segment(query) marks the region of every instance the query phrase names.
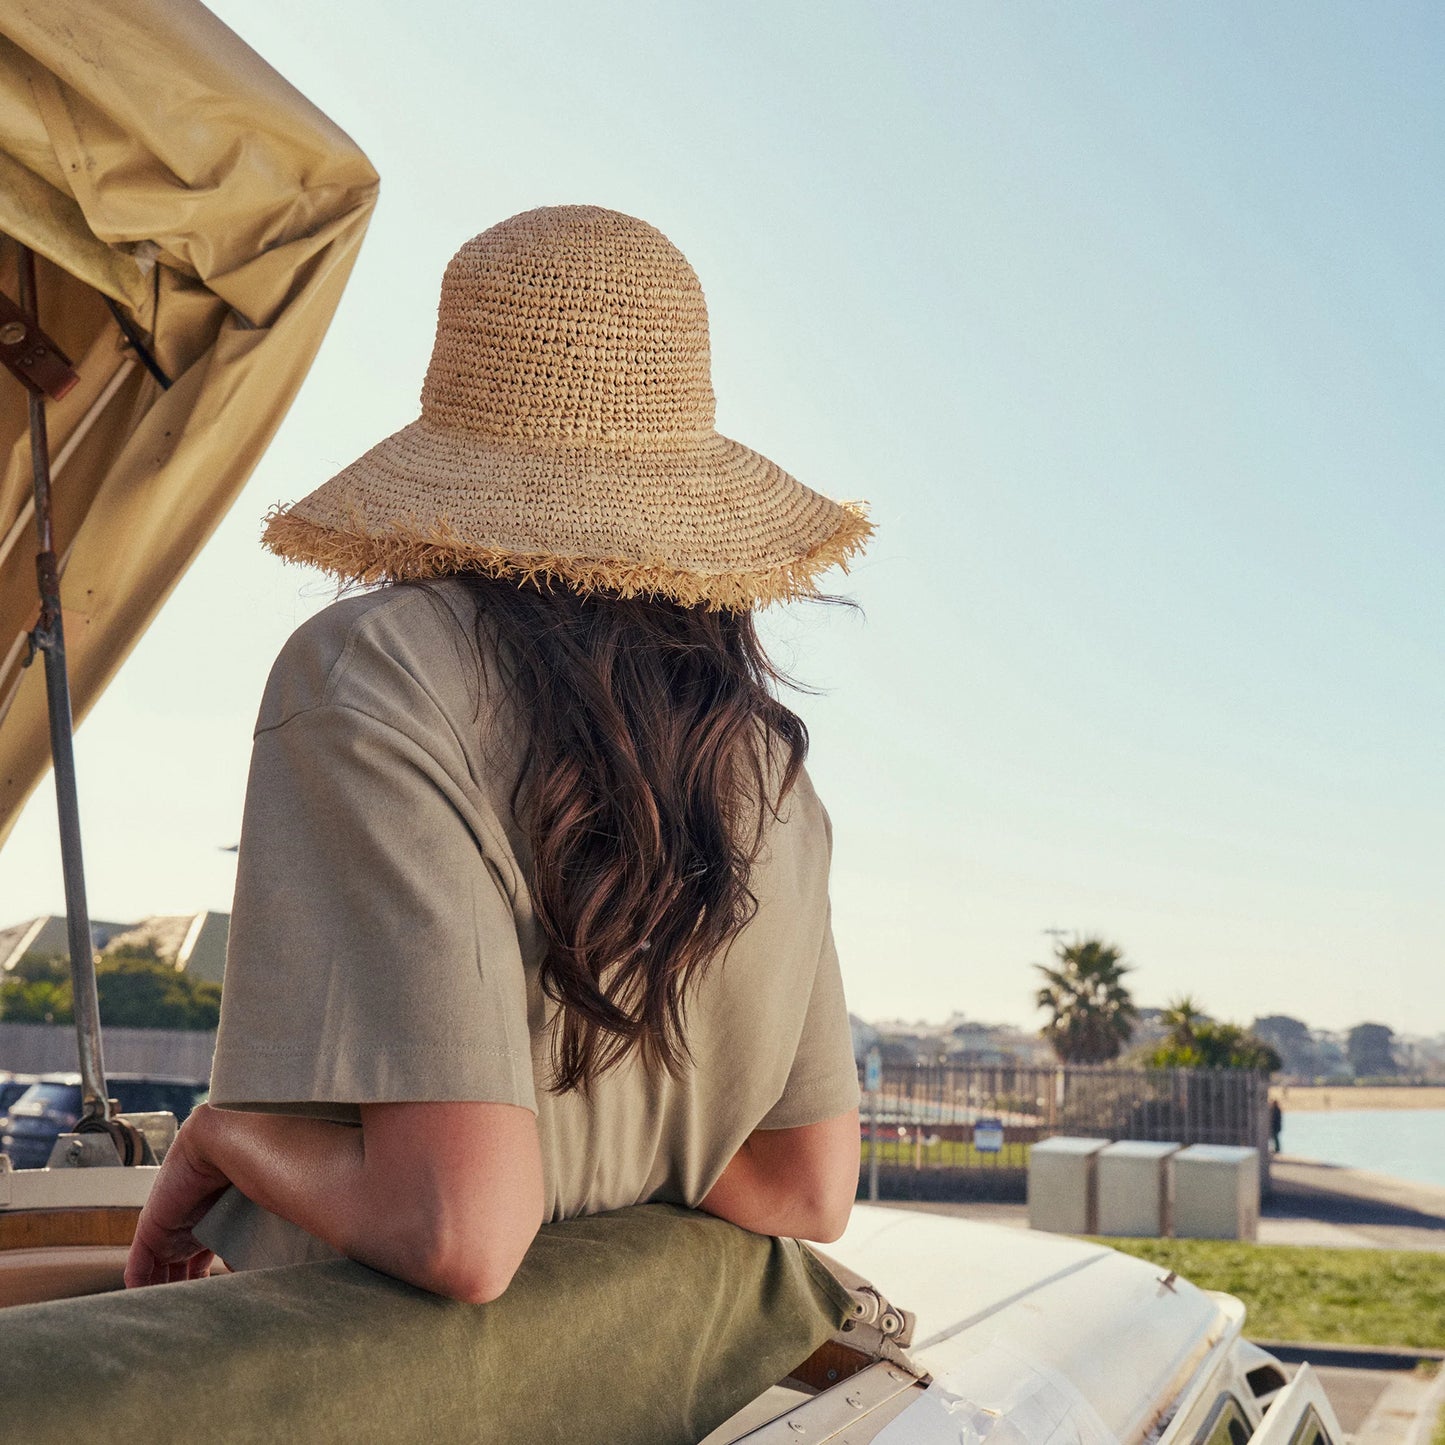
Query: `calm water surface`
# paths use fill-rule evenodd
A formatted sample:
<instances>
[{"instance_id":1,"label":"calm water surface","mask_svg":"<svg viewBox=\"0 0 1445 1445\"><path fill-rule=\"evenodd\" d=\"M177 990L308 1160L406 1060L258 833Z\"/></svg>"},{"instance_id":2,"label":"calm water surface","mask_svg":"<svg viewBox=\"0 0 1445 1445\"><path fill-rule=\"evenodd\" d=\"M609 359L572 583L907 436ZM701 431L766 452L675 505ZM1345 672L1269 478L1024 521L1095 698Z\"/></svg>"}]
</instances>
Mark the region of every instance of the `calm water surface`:
<instances>
[{"instance_id":1,"label":"calm water surface","mask_svg":"<svg viewBox=\"0 0 1445 1445\"><path fill-rule=\"evenodd\" d=\"M1282 1142L1284 1153L1376 1172L1422 1183L1445 1186L1445 1109L1403 1109L1397 1110L1285 1111Z\"/></svg>"}]
</instances>

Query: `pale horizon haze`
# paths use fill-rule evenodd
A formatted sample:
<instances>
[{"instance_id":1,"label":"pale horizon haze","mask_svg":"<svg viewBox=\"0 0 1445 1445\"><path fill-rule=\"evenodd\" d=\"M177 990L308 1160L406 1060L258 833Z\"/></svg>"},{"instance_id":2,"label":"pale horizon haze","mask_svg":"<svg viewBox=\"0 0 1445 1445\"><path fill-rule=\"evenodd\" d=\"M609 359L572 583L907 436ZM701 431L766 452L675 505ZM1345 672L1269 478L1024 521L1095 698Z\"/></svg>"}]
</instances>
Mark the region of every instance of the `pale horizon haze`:
<instances>
[{"instance_id":1,"label":"pale horizon haze","mask_svg":"<svg viewBox=\"0 0 1445 1445\"><path fill-rule=\"evenodd\" d=\"M636 213L662 228L694 262L710 301L719 426L833 497L868 499L879 531L864 560L832 584L863 611L806 605L764 615L776 658L819 692L795 700L812 733L811 772L835 824L834 919L851 1009L866 1018L969 1017L1037 1025L1032 994L1055 927L1120 945L1141 1005L1189 992L1214 1016L1241 1021L1280 1011L1332 1029L1370 1018L1417 1035L1445 1032L1445 660L1445 270L1445 9L1419 4L870 3L476 7L219 0L216 13L363 146L382 176L382 197L347 294L302 394L244 494L78 735L78 760L91 913L102 920L229 906L252 720L270 662L291 629L335 596L327 579L276 562L256 544L267 507L302 495L416 413L444 262L469 235L530 206L583 201ZM0 926L63 908L52 788L44 782L0 855Z\"/></svg>"}]
</instances>

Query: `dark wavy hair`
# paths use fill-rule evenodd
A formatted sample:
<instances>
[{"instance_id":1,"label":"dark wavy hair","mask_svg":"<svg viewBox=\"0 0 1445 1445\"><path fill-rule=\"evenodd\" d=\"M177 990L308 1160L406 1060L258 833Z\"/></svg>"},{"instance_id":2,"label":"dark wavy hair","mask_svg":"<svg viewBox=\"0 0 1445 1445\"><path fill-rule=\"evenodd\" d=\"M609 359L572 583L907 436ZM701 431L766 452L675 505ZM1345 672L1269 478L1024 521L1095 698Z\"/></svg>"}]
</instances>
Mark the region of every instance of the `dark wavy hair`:
<instances>
[{"instance_id":1,"label":"dark wavy hair","mask_svg":"<svg viewBox=\"0 0 1445 1445\"><path fill-rule=\"evenodd\" d=\"M562 586L465 575L458 576L476 601L476 644L482 656L491 654L528 738L511 805L531 844L533 905L547 946L540 970L541 987L561 1007L552 1043L553 1091L583 1090L636 1050L648 1066L677 1074L689 1058L684 1022L689 989L725 951L758 907L749 882L766 826L800 776L809 743L806 726L774 693L789 681L768 659L749 612L573 592Z\"/></svg>"}]
</instances>

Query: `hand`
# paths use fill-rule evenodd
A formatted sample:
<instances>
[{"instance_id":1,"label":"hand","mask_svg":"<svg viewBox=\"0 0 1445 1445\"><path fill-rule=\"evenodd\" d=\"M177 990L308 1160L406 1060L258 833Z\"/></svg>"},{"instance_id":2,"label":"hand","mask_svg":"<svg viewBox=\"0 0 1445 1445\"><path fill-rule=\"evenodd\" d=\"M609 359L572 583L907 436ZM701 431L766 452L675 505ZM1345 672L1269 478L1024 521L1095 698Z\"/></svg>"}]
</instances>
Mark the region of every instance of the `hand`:
<instances>
[{"instance_id":1,"label":"hand","mask_svg":"<svg viewBox=\"0 0 1445 1445\"><path fill-rule=\"evenodd\" d=\"M138 1223L123 1279L127 1288L199 1278L208 1273L214 1257L191 1232L231 1182L205 1157L204 1138L209 1119L209 1108L202 1104L183 1125L166 1156Z\"/></svg>"}]
</instances>

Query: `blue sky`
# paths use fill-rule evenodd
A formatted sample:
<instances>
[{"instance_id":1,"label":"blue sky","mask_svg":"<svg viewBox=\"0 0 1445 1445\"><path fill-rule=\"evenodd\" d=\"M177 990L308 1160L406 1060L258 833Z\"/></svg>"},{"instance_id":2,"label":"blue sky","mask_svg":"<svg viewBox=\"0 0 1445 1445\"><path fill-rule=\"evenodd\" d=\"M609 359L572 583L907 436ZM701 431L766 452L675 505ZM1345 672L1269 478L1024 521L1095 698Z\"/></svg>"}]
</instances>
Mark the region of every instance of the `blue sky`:
<instances>
[{"instance_id":1,"label":"blue sky","mask_svg":"<svg viewBox=\"0 0 1445 1445\"><path fill-rule=\"evenodd\" d=\"M1187 990L1225 1018L1284 1010L1333 1027L1372 1017L1415 1032L1445 1031L1442 486L1445 445L1445 100L1445 11L1427 4L760 4L313 5L227 0L215 10L360 142L383 175L383 197L350 291L294 412L238 505L81 733L79 755L93 912L103 918L228 904L251 721L270 659L291 627L331 598L329 584L267 558L255 543L266 506L304 493L415 413L442 266L461 240L519 209L560 201L606 204L652 220L689 254L710 297L720 426L833 496L870 499L880 533L843 587L867 616L809 606L767 618L780 659L824 692L798 704L814 734L813 774L835 820L835 921L852 1003L864 1016L1032 1018L1030 965L1048 954L1047 927L1099 933L1123 946L1146 1004ZM61 906L48 785L0 855L0 922Z\"/></svg>"}]
</instances>

